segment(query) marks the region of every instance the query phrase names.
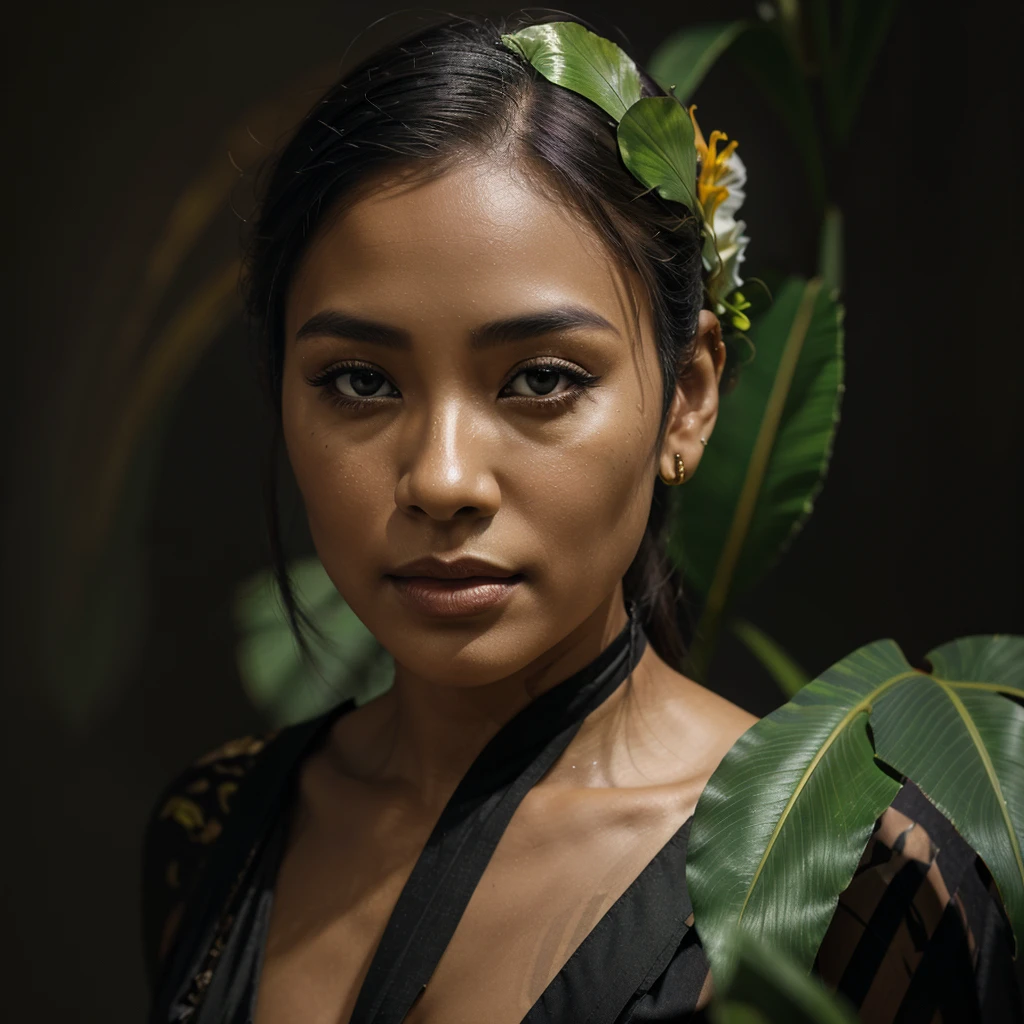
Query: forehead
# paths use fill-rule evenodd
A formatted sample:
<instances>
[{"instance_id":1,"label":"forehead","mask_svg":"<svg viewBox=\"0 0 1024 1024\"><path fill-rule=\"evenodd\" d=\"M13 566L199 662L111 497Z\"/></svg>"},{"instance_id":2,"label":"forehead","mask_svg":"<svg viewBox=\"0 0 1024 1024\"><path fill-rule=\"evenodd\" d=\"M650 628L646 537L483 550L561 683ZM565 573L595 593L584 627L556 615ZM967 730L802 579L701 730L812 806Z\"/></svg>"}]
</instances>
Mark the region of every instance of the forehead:
<instances>
[{"instance_id":1,"label":"forehead","mask_svg":"<svg viewBox=\"0 0 1024 1024\"><path fill-rule=\"evenodd\" d=\"M287 304L288 335L308 316L335 303L392 322L485 319L549 303L573 301L588 305L621 328L623 338L634 334L626 275L588 224L573 207L549 198L506 161L482 160L462 163L431 180L401 187L387 180L323 226L293 276Z\"/></svg>"}]
</instances>

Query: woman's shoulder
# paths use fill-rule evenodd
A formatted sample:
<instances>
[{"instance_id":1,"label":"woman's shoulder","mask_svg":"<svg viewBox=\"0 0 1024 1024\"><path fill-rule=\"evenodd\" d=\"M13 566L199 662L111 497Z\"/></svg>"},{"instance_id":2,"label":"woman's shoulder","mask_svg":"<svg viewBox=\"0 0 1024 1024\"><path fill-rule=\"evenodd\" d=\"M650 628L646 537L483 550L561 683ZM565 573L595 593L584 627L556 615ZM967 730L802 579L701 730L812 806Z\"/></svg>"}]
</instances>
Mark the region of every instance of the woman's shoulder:
<instances>
[{"instance_id":1,"label":"woman's shoulder","mask_svg":"<svg viewBox=\"0 0 1024 1024\"><path fill-rule=\"evenodd\" d=\"M196 758L171 778L160 792L152 807L146 824L143 843L142 900L144 951L149 977L154 980L158 965L170 947L185 904L232 809L235 796L240 786L280 731L275 729L261 734L237 737Z\"/></svg>"},{"instance_id":2,"label":"woman's shoulder","mask_svg":"<svg viewBox=\"0 0 1024 1024\"><path fill-rule=\"evenodd\" d=\"M224 819L230 812L232 798L242 780L250 771L271 740L278 735L278 729L256 735L247 735L230 740L195 759L174 775L164 787L153 807L149 823L149 829L159 829L166 834L179 836L194 844L209 845L219 836Z\"/></svg>"},{"instance_id":3,"label":"woman's shoulder","mask_svg":"<svg viewBox=\"0 0 1024 1024\"><path fill-rule=\"evenodd\" d=\"M711 772L745 732L759 720L756 716L717 692L666 663L655 651L650 650L644 655L648 669L642 687L633 687L646 707L664 726L665 731L676 737L684 737L688 749L693 750L695 744L706 748Z\"/></svg>"}]
</instances>

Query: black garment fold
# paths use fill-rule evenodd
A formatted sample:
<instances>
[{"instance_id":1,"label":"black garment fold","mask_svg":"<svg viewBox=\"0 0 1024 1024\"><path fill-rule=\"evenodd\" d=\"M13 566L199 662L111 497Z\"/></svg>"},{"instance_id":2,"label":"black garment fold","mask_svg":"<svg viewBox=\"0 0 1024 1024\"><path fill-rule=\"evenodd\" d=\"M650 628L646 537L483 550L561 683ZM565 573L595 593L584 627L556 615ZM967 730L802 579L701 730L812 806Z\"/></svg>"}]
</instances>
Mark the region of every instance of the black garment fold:
<instances>
[{"instance_id":1,"label":"black garment fold","mask_svg":"<svg viewBox=\"0 0 1024 1024\"><path fill-rule=\"evenodd\" d=\"M567 747L587 716L626 680L646 649L647 639L632 614L626 627L589 665L538 697L499 730L474 761L443 810L394 907L356 1001L350 1024L400 1024L426 987L517 807ZM150 1024L185 1021L195 1024L250 1024L254 1010L275 883L285 848L301 759L326 733L333 721L355 707L351 700L310 721L282 730L245 780L182 923L154 1001ZM544 1005L562 1004L575 984L595 1006L624 1002L686 929L680 922L689 912L689 904L665 909L660 928L656 906L647 907L648 927L634 954L633 970L592 972L583 956L565 966L526 1019L539 1022ZM647 867L644 874L667 873L682 879L688 821ZM636 914L638 905L624 896L580 947L591 951L623 915ZM192 981L206 970L210 973L197 1004Z\"/></svg>"},{"instance_id":2,"label":"black garment fold","mask_svg":"<svg viewBox=\"0 0 1024 1024\"><path fill-rule=\"evenodd\" d=\"M429 981L518 805L566 748L588 714L599 705L628 677L646 647L646 639L632 618L621 634L585 669L539 696L496 734L470 767L443 811L396 903L357 999L349 1024L400 1024Z\"/></svg>"}]
</instances>

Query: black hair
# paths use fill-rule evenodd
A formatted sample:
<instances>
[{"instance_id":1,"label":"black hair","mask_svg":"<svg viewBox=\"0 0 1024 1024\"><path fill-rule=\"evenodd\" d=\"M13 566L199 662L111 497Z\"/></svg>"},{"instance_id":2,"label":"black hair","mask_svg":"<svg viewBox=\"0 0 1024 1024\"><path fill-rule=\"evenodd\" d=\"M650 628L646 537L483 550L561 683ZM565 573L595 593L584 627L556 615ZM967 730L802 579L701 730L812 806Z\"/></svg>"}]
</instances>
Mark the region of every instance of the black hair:
<instances>
[{"instance_id":1,"label":"black hair","mask_svg":"<svg viewBox=\"0 0 1024 1024\"><path fill-rule=\"evenodd\" d=\"M353 203L383 176L434 177L464 158L493 151L507 154L537 185L575 208L598 232L612 254L641 280L651 307L663 386L660 441L676 384L692 362L704 289L699 222L690 212L647 191L625 167L618 151L615 120L591 101L540 76L530 64L503 44L500 36L539 22L577 20L564 15L531 18L522 13L495 19L478 16L450 16L376 52L341 77L313 106L269 169L247 254L243 284L248 315L256 331L261 376L277 418L266 497L271 558L287 615L303 654L311 656L302 628L319 632L294 598L280 536L275 456L281 439L281 391L284 345L283 316L287 287L301 257L326 218ZM623 582L627 602L632 602L654 648L670 665L682 667L686 652L680 629L681 581L663 551L669 508L668 488L658 479L643 539ZM641 69L644 97L667 93Z\"/></svg>"}]
</instances>

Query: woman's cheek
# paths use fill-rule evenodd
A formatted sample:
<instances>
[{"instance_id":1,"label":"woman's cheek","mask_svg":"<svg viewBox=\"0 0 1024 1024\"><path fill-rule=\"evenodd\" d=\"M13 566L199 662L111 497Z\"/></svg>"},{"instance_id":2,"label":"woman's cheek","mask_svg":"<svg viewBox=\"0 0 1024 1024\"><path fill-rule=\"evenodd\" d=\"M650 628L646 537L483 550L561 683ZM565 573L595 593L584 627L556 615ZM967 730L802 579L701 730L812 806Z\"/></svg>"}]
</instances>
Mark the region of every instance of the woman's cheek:
<instances>
[{"instance_id":1,"label":"woman's cheek","mask_svg":"<svg viewBox=\"0 0 1024 1024\"><path fill-rule=\"evenodd\" d=\"M350 446L340 449L336 446L321 444L306 451L293 466L304 501L311 535L318 554L332 580L346 598L355 589L376 579L384 569L386 560L379 548L384 542L385 527L394 505L394 484L389 479L388 463Z\"/></svg>"},{"instance_id":2,"label":"woman's cheek","mask_svg":"<svg viewBox=\"0 0 1024 1024\"><path fill-rule=\"evenodd\" d=\"M651 440L616 429L615 416L604 417L562 449L545 451L532 461L531 487L523 492L524 507L515 511L529 522L539 550L549 553L545 561L552 571L550 583L562 596L581 587L607 590L614 586L632 562L646 526L652 497L653 479Z\"/></svg>"}]
</instances>

